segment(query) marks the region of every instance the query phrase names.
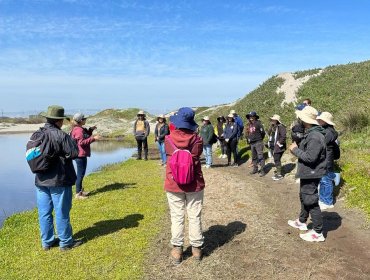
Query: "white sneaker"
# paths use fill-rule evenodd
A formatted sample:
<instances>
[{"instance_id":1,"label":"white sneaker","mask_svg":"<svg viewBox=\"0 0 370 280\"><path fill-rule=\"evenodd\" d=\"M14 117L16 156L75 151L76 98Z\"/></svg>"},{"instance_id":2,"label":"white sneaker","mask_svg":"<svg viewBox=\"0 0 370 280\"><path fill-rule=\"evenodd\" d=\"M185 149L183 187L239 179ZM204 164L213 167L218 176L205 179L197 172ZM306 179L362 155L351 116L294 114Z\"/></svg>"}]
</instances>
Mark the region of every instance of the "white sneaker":
<instances>
[{"instance_id":1,"label":"white sneaker","mask_svg":"<svg viewBox=\"0 0 370 280\"><path fill-rule=\"evenodd\" d=\"M296 218L296 220L292 221L294 220L288 220L288 225L289 225L300 230L304 231L308 230L307 225L305 223L301 223L298 218L297 220Z\"/></svg>"},{"instance_id":2,"label":"white sneaker","mask_svg":"<svg viewBox=\"0 0 370 280\"><path fill-rule=\"evenodd\" d=\"M301 234L300 233L300 238L306 241L313 242L321 242L325 241L325 238L322 233L318 234L315 230L311 230L305 233Z\"/></svg>"},{"instance_id":3,"label":"white sneaker","mask_svg":"<svg viewBox=\"0 0 370 280\"><path fill-rule=\"evenodd\" d=\"M227 158L227 155L225 154L221 157L223 158Z\"/></svg>"},{"instance_id":4,"label":"white sneaker","mask_svg":"<svg viewBox=\"0 0 370 280\"><path fill-rule=\"evenodd\" d=\"M334 205L329 205L324 203L320 201L319 202L319 206L321 210L325 210L329 209L334 208Z\"/></svg>"},{"instance_id":5,"label":"white sneaker","mask_svg":"<svg viewBox=\"0 0 370 280\"><path fill-rule=\"evenodd\" d=\"M205 168L210 168L212 166L210 165L205 165Z\"/></svg>"}]
</instances>

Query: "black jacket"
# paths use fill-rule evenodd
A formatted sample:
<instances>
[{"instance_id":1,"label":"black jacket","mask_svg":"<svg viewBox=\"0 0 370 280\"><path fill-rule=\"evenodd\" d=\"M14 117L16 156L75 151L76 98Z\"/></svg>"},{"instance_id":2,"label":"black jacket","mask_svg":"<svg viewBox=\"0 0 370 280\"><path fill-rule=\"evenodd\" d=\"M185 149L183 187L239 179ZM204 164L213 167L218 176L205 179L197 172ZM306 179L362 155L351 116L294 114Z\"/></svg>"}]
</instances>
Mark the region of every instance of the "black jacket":
<instances>
[{"instance_id":1,"label":"black jacket","mask_svg":"<svg viewBox=\"0 0 370 280\"><path fill-rule=\"evenodd\" d=\"M335 130L333 126L328 125L323 127L325 130L325 140L327 148L327 154L326 158L327 162L327 171L332 172L334 171L334 153L333 148L334 144L338 137L338 133Z\"/></svg>"},{"instance_id":2,"label":"black jacket","mask_svg":"<svg viewBox=\"0 0 370 280\"><path fill-rule=\"evenodd\" d=\"M158 129L159 125L159 123L158 123L155 128L154 135L155 133L155 136L156 140L158 136L158 142L162 143L163 142L164 142L166 134L167 135L169 135L169 127L165 122L163 125L160 129Z\"/></svg>"},{"instance_id":3,"label":"black jacket","mask_svg":"<svg viewBox=\"0 0 370 280\"><path fill-rule=\"evenodd\" d=\"M315 126L309 129L308 129L302 140L297 148L293 149L292 153L298 157L298 168L296 176L297 178L306 179L316 179L320 178L326 174L326 152L325 135L324 137L325 130L320 126Z\"/></svg>"},{"instance_id":4,"label":"black jacket","mask_svg":"<svg viewBox=\"0 0 370 280\"><path fill-rule=\"evenodd\" d=\"M48 171L41 173L37 173L35 177L35 186L52 187L60 187L62 186L67 187L74 185L76 180L76 175L72 160L73 159L78 157L79 150L76 142L66 133L56 126L48 123L46 123L44 127L48 129L49 136L51 141L52 148L54 152L53 163L51 167Z\"/></svg>"},{"instance_id":5,"label":"black jacket","mask_svg":"<svg viewBox=\"0 0 370 280\"><path fill-rule=\"evenodd\" d=\"M286 149L286 129L284 125L280 124L279 124L275 127L271 127L268 132L269 136L269 142L271 138L274 141L272 142L270 147L271 147L274 153L283 153Z\"/></svg>"},{"instance_id":6,"label":"black jacket","mask_svg":"<svg viewBox=\"0 0 370 280\"><path fill-rule=\"evenodd\" d=\"M249 121L248 130L248 134L247 136L249 143L253 144L254 143L263 140L265 136L265 132L264 128L262 124L259 120L256 120L254 123L250 122Z\"/></svg>"}]
</instances>

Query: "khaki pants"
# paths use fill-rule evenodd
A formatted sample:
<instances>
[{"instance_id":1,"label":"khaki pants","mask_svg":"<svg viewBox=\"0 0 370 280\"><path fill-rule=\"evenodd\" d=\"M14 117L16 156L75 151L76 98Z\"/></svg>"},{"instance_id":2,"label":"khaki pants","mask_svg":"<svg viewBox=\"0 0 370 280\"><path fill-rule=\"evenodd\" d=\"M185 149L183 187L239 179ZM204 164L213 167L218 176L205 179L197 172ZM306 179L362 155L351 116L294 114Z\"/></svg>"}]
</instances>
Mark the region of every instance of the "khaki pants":
<instances>
[{"instance_id":1,"label":"khaki pants","mask_svg":"<svg viewBox=\"0 0 370 280\"><path fill-rule=\"evenodd\" d=\"M184 242L185 216L185 208L186 208L188 217L189 225L189 237L190 245L194 247L201 247L204 242L204 237L202 232L201 217L202 208L203 202L204 190L197 192L181 193L167 192L167 197L169 205L171 218L171 231L172 235L171 244L175 246L183 246Z\"/></svg>"}]
</instances>

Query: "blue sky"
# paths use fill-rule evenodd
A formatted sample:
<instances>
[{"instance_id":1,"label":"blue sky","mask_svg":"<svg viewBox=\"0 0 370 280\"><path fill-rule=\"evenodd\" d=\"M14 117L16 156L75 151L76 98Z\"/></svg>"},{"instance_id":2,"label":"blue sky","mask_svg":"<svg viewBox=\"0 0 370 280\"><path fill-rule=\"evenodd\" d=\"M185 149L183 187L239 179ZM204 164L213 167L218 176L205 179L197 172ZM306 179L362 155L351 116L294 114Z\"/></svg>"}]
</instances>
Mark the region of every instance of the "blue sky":
<instances>
[{"instance_id":1,"label":"blue sky","mask_svg":"<svg viewBox=\"0 0 370 280\"><path fill-rule=\"evenodd\" d=\"M177 1L81 0L0 0L0 93L1 99L0 108L6 112L44 109L48 104L59 104L71 109L93 109L139 107L158 113L182 106L210 105L230 102L242 97L270 76L282 72L301 70L370 59L370 18L368 14L370 2L365 0L349 1L328 0L324 1L245 1L228 0Z\"/></svg>"}]
</instances>

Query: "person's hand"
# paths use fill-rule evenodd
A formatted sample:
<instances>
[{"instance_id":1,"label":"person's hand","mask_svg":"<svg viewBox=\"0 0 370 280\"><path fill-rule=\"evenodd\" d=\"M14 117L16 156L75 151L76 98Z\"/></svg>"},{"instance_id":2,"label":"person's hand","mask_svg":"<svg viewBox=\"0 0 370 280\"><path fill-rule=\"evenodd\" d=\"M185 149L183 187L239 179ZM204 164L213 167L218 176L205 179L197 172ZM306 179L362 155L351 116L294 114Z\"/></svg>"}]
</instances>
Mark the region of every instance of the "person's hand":
<instances>
[{"instance_id":1,"label":"person's hand","mask_svg":"<svg viewBox=\"0 0 370 280\"><path fill-rule=\"evenodd\" d=\"M229 142L229 139L225 139L226 142Z\"/></svg>"},{"instance_id":2,"label":"person's hand","mask_svg":"<svg viewBox=\"0 0 370 280\"><path fill-rule=\"evenodd\" d=\"M98 135L94 135L93 138L95 138L93 139L97 141L102 139L102 136Z\"/></svg>"},{"instance_id":3,"label":"person's hand","mask_svg":"<svg viewBox=\"0 0 370 280\"><path fill-rule=\"evenodd\" d=\"M92 131L97 129L97 126L94 126L90 128Z\"/></svg>"},{"instance_id":4,"label":"person's hand","mask_svg":"<svg viewBox=\"0 0 370 280\"><path fill-rule=\"evenodd\" d=\"M289 149L291 152L296 148L298 147L296 143L294 141L289 147Z\"/></svg>"}]
</instances>

